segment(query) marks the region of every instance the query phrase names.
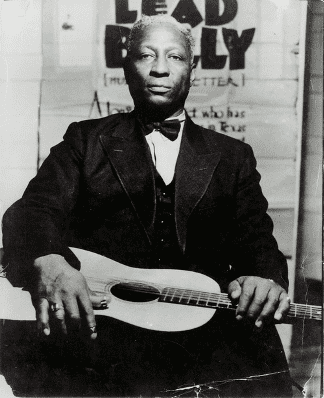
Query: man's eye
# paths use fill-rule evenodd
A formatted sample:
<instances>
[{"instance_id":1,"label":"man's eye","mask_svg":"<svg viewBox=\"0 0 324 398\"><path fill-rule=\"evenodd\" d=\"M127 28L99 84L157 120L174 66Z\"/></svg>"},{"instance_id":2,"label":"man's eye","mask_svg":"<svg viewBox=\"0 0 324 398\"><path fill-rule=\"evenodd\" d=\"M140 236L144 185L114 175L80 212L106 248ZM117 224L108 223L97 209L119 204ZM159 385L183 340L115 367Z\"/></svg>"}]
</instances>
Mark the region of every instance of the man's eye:
<instances>
[{"instance_id":1,"label":"man's eye","mask_svg":"<svg viewBox=\"0 0 324 398\"><path fill-rule=\"evenodd\" d=\"M140 59L149 59L153 58L153 55L151 54L140 54Z\"/></svg>"},{"instance_id":2,"label":"man's eye","mask_svg":"<svg viewBox=\"0 0 324 398\"><path fill-rule=\"evenodd\" d=\"M170 58L177 61L181 61L182 59L182 57L178 55L170 55L169 58Z\"/></svg>"}]
</instances>

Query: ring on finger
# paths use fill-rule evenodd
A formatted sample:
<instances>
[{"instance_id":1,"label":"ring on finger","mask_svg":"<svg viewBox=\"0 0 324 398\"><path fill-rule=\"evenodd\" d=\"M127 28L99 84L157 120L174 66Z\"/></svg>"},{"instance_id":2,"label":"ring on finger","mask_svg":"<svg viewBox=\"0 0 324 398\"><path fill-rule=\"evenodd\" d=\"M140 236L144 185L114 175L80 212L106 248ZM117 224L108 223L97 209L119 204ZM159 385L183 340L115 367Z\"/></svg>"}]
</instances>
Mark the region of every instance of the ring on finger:
<instances>
[{"instance_id":1,"label":"ring on finger","mask_svg":"<svg viewBox=\"0 0 324 398\"><path fill-rule=\"evenodd\" d=\"M56 303L52 303L50 306L51 313L52 312L56 312L60 310L61 309L63 309L60 305Z\"/></svg>"},{"instance_id":2,"label":"ring on finger","mask_svg":"<svg viewBox=\"0 0 324 398\"><path fill-rule=\"evenodd\" d=\"M97 329L96 326L91 326L93 327L89 327L90 331L90 335L91 334L97 333Z\"/></svg>"}]
</instances>

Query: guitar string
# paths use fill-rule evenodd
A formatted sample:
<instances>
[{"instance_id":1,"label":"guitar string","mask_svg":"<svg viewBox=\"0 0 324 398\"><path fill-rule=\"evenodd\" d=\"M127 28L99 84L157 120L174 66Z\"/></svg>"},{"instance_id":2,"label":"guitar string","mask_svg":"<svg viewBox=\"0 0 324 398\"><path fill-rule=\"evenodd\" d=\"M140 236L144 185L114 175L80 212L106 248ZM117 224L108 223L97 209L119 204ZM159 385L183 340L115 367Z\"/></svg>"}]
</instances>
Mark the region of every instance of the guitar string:
<instances>
[{"instance_id":1,"label":"guitar string","mask_svg":"<svg viewBox=\"0 0 324 398\"><path fill-rule=\"evenodd\" d=\"M211 295L217 296L217 300L221 299L227 303L231 303L227 297L227 293L202 292L188 289L183 289L182 287L168 286L164 286L160 285L159 288L168 289L169 296L171 294L170 291L173 292L173 296L177 298L191 298L210 299ZM139 283L125 279L121 280L116 279L109 281L115 283L120 283L127 281L133 282L128 287L124 282L123 287L123 289L132 291L134 290L138 292L157 294L158 293L153 291L150 287L145 285L145 282ZM98 285L107 285L107 282L103 282L98 280ZM302 309L305 305L307 311L306 305L302 304L297 304L291 303L298 307L299 305ZM181 292L181 295L177 294L176 291ZM313 308L321 308L318 306L313 306ZM188 297L186 293L190 295Z\"/></svg>"},{"instance_id":2,"label":"guitar string","mask_svg":"<svg viewBox=\"0 0 324 398\"><path fill-rule=\"evenodd\" d=\"M165 294L171 294L170 291L174 293L174 297L178 297L177 291L181 292L181 298L195 298L195 295L200 296L201 300L206 299L211 299L211 295L217 297L216 301L217 300L221 299L225 302L231 303L227 297L225 293L203 292L187 289L180 287L164 285L160 284L158 288L154 286L152 287L159 290L154 292L151 287L145 285L145 282L140 283L133 281L125 279L122 280L114 279L110 280L109 279L109 283L123 283L123 289L133 291L145 293L158 294L159 296L163 295L160 291L161 288L162 290L168 289L168 292L164 293ZM99 286L109 284L106 282L98 281ZM126 284L129 283L129 286ZM127 281L127 283L124 282Z\"/></svg>"},{"instance_id":3,"label":"guitar string","mask_svg":"<svg viewBox=\"0 0 324 398\"><path fill-rule=\"evenodd\" d=\"M171 295L172 291L172 298L177 299L189 299L202 301L205 300L212 301L213 299L212 294L216 297L216 301L223 301L224 304L231 304L230 300L226 297L222 298L221 296L227 294L221 293L208 293L196 291L181 289L183 288L177 288L171 287L173 288L169 288L169 292L165 293ZM149 287L144 287L140 284L133 283L131 286L123 285L123 289L126 290L141 292L146 293L157 294L157 292L153 292ZM308 308L301 304L294 305L303 312L308 312L306 311L312 312ZM159 292L158 295L160 296L165 294ZM174 290L178 290L181 294L178 293ZM118 279L117 282L121 282ZM314 307L315 311L316 309L315 305ZM136 287L136 289L133 288Z\"/></svg>"},{"instance_id":4,"label":"guitar string","mask_svg":"<svg viewBox=\"0 0 324 398\"><path fill-rule=\"evenodd\" d=\"M165 297L172 296L172 300L188 301L188 303L196 301L196 306L200 302L206 302L201 304L201 306L206 305L212 306L212 304L219 305L224 305L230 309L235 309L235 307L229 299L226 293L205 292L186 289L179 287L163 285L159 285L159 288L162 288L162 293L159 291L154 292L151 288L144 284L148 282L133 281L126 278L122 280L116 279L109 280L110 283L123 283L123 290L135 291L141 293L146 293L156 295L160 297L167 296ZM301 304L291 303L291 307L289 311L288 315L308 316L315 319L321 319L321 306L312 306ZM106 286L109 282L103 282L97 278L90 277L86 279L96 280L99 286L105 285ZM167 292L163 293L166 288ZM154 285L153 288L157 289ZM101 292L100 288L98 291ZM177 291L182 293L177 293Z\"/></svg>"},{"instance_id":5,"label":"guitar string","mask_svg":"<svg viewBox=\"0 0 324 398\"><path fill-rule=\"evenodd\" d=\"M235 310L236 308L230 301L218 298L215 300L210 297L207 299L203 299L198 296L190 295L186 296L186 295L173 294L169 300L168 299L160 300L167 303L176 304L184 304L197 306L211 308L223 308ZM309 310L309 309L303 307L299 308L295 307L291 307L287 315L291 317L297 317L321 320L322 318L320 309ZM164 294L159 293L155 293L155 296L161 297L163 298ZM132 289L126 289L130 291L135 291ZM146 293L148 291L140 291Z\"/></svg>"},{"instance_id":6,"label":"guitar string","mask_svg":"<svg viewBox=\"0 0 324 398\"><path fill-rule=\"evenodd\" d=\"M231 303L227 297L226 293L221 293L203 292L186 289L181 288L177 287L173 287L167 286L166 289L169 289L169 295L171 294L170 291L173 292L172 297L181 299L185 298L186 300L190 298L194 300L196 299L205 300L203 299L210 300L213 298L210 296L215 296L217 301L221 300L225 303ZM128 290L146 293L152 293L157 294L156 292L152 292L152 288L148 287L141 283L137 283L137 281L133 281L132 285L128 286L125 284L123 284L123 289ZM291 304L300 309L301 311L306 312L308 311L311 312L311 310L307 308L310 305L298 304ZM321 309L319 306L312 306L315 312ZM111 280L111 282L125 282L126 279L122 281L117 279L115 280ZM98 280L99 285L106 285L107 283ZM176 294L176 290L180 291L182 295ZM159 292L159 297L162 294Z\"/></svg>"}]
</instances>

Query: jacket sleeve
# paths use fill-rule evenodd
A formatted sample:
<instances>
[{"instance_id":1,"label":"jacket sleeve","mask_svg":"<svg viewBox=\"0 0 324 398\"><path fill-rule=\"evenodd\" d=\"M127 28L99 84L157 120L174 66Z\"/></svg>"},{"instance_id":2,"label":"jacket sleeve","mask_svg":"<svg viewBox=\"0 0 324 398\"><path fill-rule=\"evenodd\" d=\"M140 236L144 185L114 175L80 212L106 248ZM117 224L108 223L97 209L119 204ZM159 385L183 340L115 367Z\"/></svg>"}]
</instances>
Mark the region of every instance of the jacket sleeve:
<instances>
[{"instance_id":1,"label":"jacket sleeve","mask_svg":"<svg viewBox=\"0 0 324 398\"><path fill-rule=\"evenodd\" d=\"M21 199L14 203L4 214L3 223L4 263L7 267L8 274L12 274L16 277L24 277L30 263L34 259L49 254L62 254L72 266L79 267L78 261L71 251L66 246L62 240L68 216L74 207L78 196L79 189L80 169L82 165L83 139L78 123L73 123L68 129L64 137L64 141L52 148L49 156L44 162L36 175L29 183Z\"/></svg>"},{"instance_id":2,"label":"jacket sleeve","mask_svg":"<svg viewBox=\"0 0 324 398\"><path fill-rule=\"evenodd\" d=\"M249 145L245 145L246 153L243 164L239 172L238 177L236 195L236 232L234 238L233 263L233 272L239 276L244 275L254 275L271 279L279 284L287 290L288 288L288 275L287 262L284 256L280 251L273 235L273 223L270 217L267 213L268 203L263 194L259 183L261 178L256 168L256 161L252 150Z\"/></svg>"}]
</instances>

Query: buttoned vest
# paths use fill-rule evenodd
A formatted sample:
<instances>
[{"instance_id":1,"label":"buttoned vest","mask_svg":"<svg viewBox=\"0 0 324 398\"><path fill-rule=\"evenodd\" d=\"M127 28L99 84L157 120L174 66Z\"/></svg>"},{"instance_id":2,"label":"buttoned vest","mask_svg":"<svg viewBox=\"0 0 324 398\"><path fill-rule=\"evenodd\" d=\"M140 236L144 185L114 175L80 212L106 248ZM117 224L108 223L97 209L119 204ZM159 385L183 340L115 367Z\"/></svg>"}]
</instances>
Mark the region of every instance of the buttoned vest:
<instances>
[{"instance_id":1,"label":"buttoned vest","mask_svg":"<svg viewBox=\"0 0 324 398\"><path fill-rule=\"evenodd\" d=\"M156 198L157 207L156 210L156 215L154 227L154 234L153 243L154 251L153 258L155 268L177 268L177 264L180 264L181 260L181 252L178 244L176 232L174 207L175 189L175 179L167 186L156 170L155 172Z\"/></svg>"}]
</instances>

